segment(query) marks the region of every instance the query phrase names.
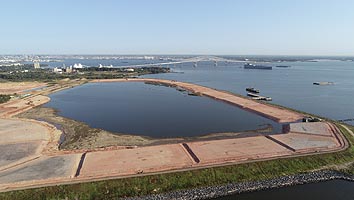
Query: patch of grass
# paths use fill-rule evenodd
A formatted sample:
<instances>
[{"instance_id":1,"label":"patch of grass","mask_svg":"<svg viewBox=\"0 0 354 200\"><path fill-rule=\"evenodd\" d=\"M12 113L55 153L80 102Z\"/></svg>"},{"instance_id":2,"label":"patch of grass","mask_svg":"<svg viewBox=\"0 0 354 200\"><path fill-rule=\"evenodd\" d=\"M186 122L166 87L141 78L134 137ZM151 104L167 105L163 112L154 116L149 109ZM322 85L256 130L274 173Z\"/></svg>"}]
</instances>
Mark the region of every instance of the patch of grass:
<instances>
[{"instance_id":1,"label":"patch of grass","mask_svg":"<svg viewBox=\"0 0 354 200\"><path fill-rule=\"evenodd\" d=\"M333 153L302 157L281 159L243 164L212 168L173 173L121 179L101 181L68 185L56 186L0 193L0 199L8 200L29 199L95 199L111 199L121 197L144 195L169 191L176 190L239 182L271 179L282 176L313 171L322 168L326 168L330 169L335 165L340 165L352 162L354 161L354 138L342 127L338 126L349 141L350 147L344 151ZM354 173L354 166L349 164L348 168L339 170L346 173ZM350 128L354 131L354 126Z\"/></svg>"},{"instance_id":2,"label":"patch of grass","mask_svg":"<svg viewBox=\"0 0 354 200\"><path fill-rule=\"evenodd\" d=\"M10 95L0 94L0 104L5 103L11 99L11 96Z\"/></svg>"}]
</instances>

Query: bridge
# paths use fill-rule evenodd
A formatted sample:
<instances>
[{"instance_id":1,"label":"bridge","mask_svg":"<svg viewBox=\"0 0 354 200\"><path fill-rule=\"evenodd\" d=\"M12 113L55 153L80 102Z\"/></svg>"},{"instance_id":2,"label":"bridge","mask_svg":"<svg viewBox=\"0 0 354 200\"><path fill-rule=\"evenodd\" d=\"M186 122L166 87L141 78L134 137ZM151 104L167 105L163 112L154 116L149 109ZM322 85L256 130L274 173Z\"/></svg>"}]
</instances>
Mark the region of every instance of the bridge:
<instances>
[{"instance_id":1,"label":"bridge","mask_svg":"<svg viewBox=\"0 0 354 200\"><path fill-rule=\"evenodd\" d=\"M218 62L237 63L244 63L249 61L240 60L236 60L230 59L214 56L198 56L196 57L182 59L174 61L159 63L140 64L136 65L120 66L121 67L128 67L126 68L135 67L143 67L160 66L171 65L187 63L191 63L195 64L192 66L197 67L197 62L214 62L214 66L218 66L217 65Z\"/></svg>"}]
</instances>

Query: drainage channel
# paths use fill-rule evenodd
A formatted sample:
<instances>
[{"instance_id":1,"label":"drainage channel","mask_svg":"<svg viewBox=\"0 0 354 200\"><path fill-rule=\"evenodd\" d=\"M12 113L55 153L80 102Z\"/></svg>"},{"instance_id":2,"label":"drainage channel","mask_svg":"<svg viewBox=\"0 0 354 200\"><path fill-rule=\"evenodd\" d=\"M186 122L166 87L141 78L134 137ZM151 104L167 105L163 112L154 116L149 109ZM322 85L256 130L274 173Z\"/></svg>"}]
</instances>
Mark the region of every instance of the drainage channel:
<instances>
[{"instance_id":1,"label":"drainage channel","mask_svg":"<svg viewBox=\"0 0 354 200\"><path fill-rule=\"evenodd\" d=\"M199 158L195 155L191 148L189 147L187 143L182 143L182 145L190 155L193 159L195 163L200 163L200 162Z\"/></svg>"}]
</instances>

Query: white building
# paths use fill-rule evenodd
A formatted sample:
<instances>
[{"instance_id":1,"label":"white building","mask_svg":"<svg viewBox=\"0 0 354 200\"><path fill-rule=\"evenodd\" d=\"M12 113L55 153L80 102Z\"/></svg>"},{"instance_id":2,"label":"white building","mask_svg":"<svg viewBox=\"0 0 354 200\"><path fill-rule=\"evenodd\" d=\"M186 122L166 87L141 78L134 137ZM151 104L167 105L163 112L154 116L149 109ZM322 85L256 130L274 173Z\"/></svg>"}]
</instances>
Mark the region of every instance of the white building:
<instances>
[{"instance_id":1,"label":"white building","mask_svg":"<svg viewBox=\"0 0 354 200\"><path fill-rule=\"evenodd\" d=\"M76 64L76 62L73 67L75 69L82 69L83 67L84 66L80 63Z\"/></svg>"},{"instance_id":2,"label":"white building","mask_svg":"<svg viewBox=\"0 0 354 200\"><path fill-rule=\"evenodd\" d=\"M132 72L136 71L132 68L128 68L124 70L127 72Z\"/></svg>"},{"instance_id":3,"label":"white building","mask_svg":"<svg viewBox=\"0 0 354 200\"><path fill-rule=\"evenodd\" d=\"M34 63L34 68L36 69L40 69L40 65L39 61L33 61Z\"/></svg>"},{"instance_id":4,"label":"white building","mask_svg":"<svg viewBox=\"0 0 354 200\"><path fill-rule=\"evenodd\" d=\"M60 68L55 67L53 70L54 73L57 73L62 74L63 70Z\"/></svg>"},{"instance_id":5,"label":"white building","mask_svg":"<svg viewBox=\"0 0 354 200\"><path fill-rule=\"evenodd\" d=\"M99 64L99 68L113 68L113 65L105 66L101 64Z\"/></svg>"}]
</instances>

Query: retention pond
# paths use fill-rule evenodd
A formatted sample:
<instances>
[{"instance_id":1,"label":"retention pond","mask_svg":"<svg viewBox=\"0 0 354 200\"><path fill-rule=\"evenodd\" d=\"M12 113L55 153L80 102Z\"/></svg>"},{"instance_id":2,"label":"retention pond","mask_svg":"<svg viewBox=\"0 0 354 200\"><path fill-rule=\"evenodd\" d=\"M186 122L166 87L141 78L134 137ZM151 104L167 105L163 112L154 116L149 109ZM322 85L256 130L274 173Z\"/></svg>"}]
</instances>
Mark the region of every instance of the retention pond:
<instances>
[{"instance_id":1,"label":"retention pond","mask_svg":"<svg viewBox=\"0 0 354 200\"><path fill-rule=\"evenodd\" d=\"M170 87L151 85L138 82L119 82L115 83L90 83L56 93L50 95L51 101L44 106L54 108L59 111L59 115L86 123L92 127L97 128L104 129L112 132L147 136L157 138L186 137L198 136L215 133L240 132L264 128L270 125L275 129L271 132L281 132L281 126L273 121L249 112L243 110L237 107L205 97L195 96L188 95L188 92L182 92Z\"/></svg>"}]
</instances>

